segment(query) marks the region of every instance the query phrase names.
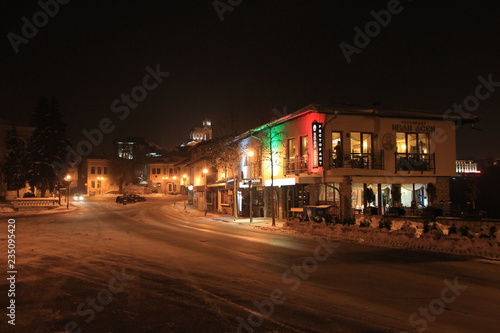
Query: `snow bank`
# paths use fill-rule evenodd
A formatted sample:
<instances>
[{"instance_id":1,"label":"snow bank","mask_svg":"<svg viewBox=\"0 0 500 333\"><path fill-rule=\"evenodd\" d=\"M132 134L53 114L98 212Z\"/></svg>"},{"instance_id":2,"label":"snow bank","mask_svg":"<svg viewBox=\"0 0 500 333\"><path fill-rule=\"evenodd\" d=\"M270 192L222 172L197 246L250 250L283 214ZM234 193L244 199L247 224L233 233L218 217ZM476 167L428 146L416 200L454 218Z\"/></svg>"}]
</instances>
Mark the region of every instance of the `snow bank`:
<instances>
[{"instance_id":1,"label":"snow bank","mask_svg":"<svg viewBox=\"0 0 500 333\"><path fill-rule=\"evenodd\" d=\"M300 233L307 234L332 237L332 238L382 246L447 253L454 254L476 256L490 258L500 259L500 239L497 234L496 239L475 238L460 236L455 234L451 235L447 235L447 228L441 225L437 224L437 230L432 230L425 234L421 233L423 228L412 223L405 226L405 230L401 230L405 222L397 221L393 221L393 230L382 229L378 228L378 222L376 225L372 224L368 227L361 227L358 225L347 226L341 225L327 225L323 223L303 222L294 222L286 221L283 227Z\"/></svg>"}]
</instances>

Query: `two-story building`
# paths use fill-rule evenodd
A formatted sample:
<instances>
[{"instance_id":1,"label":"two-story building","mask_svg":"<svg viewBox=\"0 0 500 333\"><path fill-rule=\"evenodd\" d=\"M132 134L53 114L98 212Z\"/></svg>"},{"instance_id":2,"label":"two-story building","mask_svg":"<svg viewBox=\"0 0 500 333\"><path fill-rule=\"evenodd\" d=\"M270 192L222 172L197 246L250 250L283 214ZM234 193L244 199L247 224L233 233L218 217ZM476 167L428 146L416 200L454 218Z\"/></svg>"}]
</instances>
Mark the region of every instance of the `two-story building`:
<instances>
[{"instance_id":1,"label":"two-story building","mask_svg":"<svg viewBox=\"0 0 500 333\"><path fill-rule=\"evenodd\" d=\"M443 115L419 111L352 108L329 108L316 105L309 105L296 112L242 134L237 139L243 151L253 152L248 155L244 153L239 169L243 178L240 189L250 185L254 188L252 207L264 206L254 216L263 211L268 217L271 205L275 207L277 216L286 217L291 208L326 203L339 207L339 215L346 219L369 206L376 207L380 215L389 207L423 207L441 204L447 205L450 197L449 188L450 177L455 176L456 144L454 122L459 120L451 117L444 119ZM244 209L245 194L240 192L240 209ZM478 120L472 116L466 119L460 119L461 124Z\"/></svg>"},{"instance_id":2,"label":"two-story building","mask_svg":"<svg viewBox=\"0 0 500 333\"><path fill-rule=\"evenodd\" d=\"M101 158L89 158L84 161L81 170L81 178L83 178L85 194L93 196L96 195L104 194L109 191L118 191L119 185L115 179L114 175L112 174L113 164L111 159Z\"/></svg>"},{"instance_id":3,"label":"two-story building","mask_svg":"<svg viewBox=\"0 0 500 333\"><path fill-rule=\"evenodd\" d=\"M182 160L182 156L172 156L170 157L163 157L152 159L148 164L148 185L153 191L153 193L172 194L182 194L186 193L186 189L190 182L190 178L186 170L178 164Z\"/></svg>"}]
</instances>

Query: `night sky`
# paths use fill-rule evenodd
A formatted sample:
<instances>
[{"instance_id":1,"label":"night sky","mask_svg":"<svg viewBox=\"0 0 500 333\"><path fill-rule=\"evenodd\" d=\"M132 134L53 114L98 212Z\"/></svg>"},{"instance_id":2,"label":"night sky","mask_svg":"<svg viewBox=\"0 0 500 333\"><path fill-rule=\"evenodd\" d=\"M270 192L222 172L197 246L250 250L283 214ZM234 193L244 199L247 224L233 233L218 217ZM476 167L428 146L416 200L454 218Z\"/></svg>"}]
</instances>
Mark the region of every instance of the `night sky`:
<instances>
[{"instance_id":1,"label":"night sky","mask_svg":"<svg viewBox=\"0 0 500 333\"><path fill-rule=\"evenodd\" d=\"M441 114L475 93L479 76L500 82L499 49L500 9L497 1L401 1L396 14L392 14L390 23L383 27L358 54L353 53L349 65L339 45L344 42L354 46L355 26L365 31L365 25L374 19L370 12L386 9L393 1L256 1L244 0L231 11L224 12L222 22L211 0L177 1L160 0L138 1L72 1L63 5L34 36L17 46L17 55L8 36L9 32L22 36L23 16L33 23L33 15L42 9L36 1L13 1L2 1L0 65L0 117L27 122L35 104L43 96L55 96L59 99L73 144L83 139L82 130L96 128L102 118L111 118L116 129L105 136L105 141L96 151L107 150L115 138L129 135L142 136L165 147L172 148L187 140L190 129L201 124L204 117L210 118L219 133L229 132L232 123L241 132L270 121L273 116L272 109L294 111L310 103L327 104L347 103L369 106L380 102L381 106L429 110ZM499 82L474 111L481 119L474 130L469 124L458 129L458 158L494 156L500 158L500 86ZM142 83L148 66L155 69L158 64L161 71L170 73L157 87L147 92L147 97L122 120L111 108L113 101Z\"/></svg>"}]
</instances>

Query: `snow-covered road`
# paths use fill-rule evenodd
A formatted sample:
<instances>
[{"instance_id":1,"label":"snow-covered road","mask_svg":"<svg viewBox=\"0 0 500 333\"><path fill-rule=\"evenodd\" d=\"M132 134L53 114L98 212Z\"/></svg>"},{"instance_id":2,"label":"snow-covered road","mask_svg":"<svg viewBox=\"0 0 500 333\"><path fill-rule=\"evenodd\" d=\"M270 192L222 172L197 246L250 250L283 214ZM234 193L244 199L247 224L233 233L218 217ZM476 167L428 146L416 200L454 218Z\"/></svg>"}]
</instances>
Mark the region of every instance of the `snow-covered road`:
<instances>
[{"instance_id":1,"label":"snow-covered road","mask_svg":"<svg viewBox=\"0 0 500 333\"><path fill-rule=\"evenodd\" d=\"M65 214L16 217L16 263L18 271L16 285L16 327L7 324L7 269L0 271L5 277L0 279L2 317L0 332L207 332L497 332L500 325L498 313L500 302L500 264L496 262L395 249L295 236L280 231L263 230L242 224L204 219L194 212L160 199L124 206L109 200L89 200L80 204L79 209ZM1 222L2 262L5 262L7 219Z\"/></svg>"}]
</instances>

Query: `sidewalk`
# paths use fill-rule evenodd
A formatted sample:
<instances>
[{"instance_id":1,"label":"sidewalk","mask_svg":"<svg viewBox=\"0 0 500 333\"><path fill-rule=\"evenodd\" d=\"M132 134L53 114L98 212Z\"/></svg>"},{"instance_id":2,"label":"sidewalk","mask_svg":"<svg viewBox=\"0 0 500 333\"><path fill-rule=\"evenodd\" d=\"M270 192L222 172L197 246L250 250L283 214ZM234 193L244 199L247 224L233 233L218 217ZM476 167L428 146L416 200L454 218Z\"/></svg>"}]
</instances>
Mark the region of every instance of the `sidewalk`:
<instances>
[{"instance_id":1,"label":"sidewalk","mask_svg":"<svg viewBox=\"0 0 500 333\"><path fill-rule=\"evenodd\" d=\"M186 209L193 217L197 217L201 219L206 219L229 223L254 226L272 227L272 221L271 217L254 217L250 223L250 217L244 217L246 218L239 217L235 220L234 216L225 214L221 214L214 212L207 212L206 216L204 211L193 207L188 205ZM285 221L280 219L276 219L275 222L276 226L273 228L282 228ZM180 204L176 206L180 208ZM182 206L182 211L185 208Z\"/></svg>"}]
</instances>

